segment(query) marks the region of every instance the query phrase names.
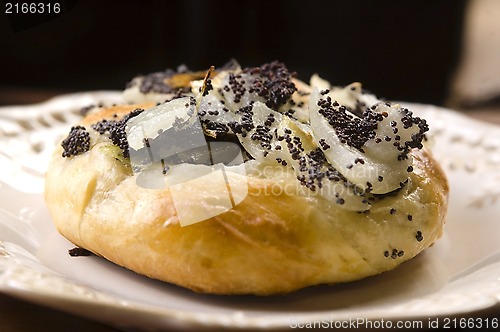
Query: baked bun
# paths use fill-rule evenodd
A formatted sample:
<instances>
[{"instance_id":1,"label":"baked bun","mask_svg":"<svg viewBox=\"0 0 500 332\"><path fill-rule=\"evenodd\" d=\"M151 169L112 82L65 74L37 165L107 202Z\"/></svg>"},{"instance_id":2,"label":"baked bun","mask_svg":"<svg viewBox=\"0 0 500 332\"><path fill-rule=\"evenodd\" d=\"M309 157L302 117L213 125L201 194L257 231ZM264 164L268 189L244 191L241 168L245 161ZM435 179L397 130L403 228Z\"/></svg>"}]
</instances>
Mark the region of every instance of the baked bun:
<instances>
[{"instance_id":1,"label":"baked bun","mask_svg":"<svg viewBox=\"0 0 500 332\"><path fill-rule=\"evenodd\" d=\"M426 123L398 105L377 102L374 97L363 94L358 83L344 88L322 89L326 83L316 76L309 85L290 77L283 64L274 63L245 71L238 68L212 73L212 80L191 81L192 93L185 92L162 104L148 103L147 96L140 100L146 104L127 104L93 109L69 134L55 152L46 176L45 198L58 231L74 244L135 272L200 292L219 294L251 294L266 295L291 292L312 285L348 282L393 269L431 245L441 236L447 205L448 186L443 171L421 144L426 128ZM198 117L208 142L231 142L241 148L243 159L237 164L223 166L225 181L218 181L213 165L163 158L160 162L150 159L145 161L133 129L141 128L144 147L151 153L152 143L162 135L157 126L170 127L164 115L177 109L186 105L187 113ZM275 98L279 93L234 99L234 80L247 80L243 84L265 83L266 78L277 79L281 97ZM206 119L208 101L215 108L217 98L232 116L231 120L221 119L218 127L213 125L218 114ZM182 190L173 189L193 169L205 175L202 181L185 181ZM320 118L313 119L313 111L328 121L337 142L328 137ZM253 128L236 115L250 114L240 110L250 105ZM220 199L229 190L233 196L231 208L225 208ZM141 175L150 174L161 184L150 186L148 181L140 181ZM333 166L332 158L351 161L346 165ZM390 137L396 151L390 152L384 137ZM224 90L227 80L231 80L230 93ZM163 166L158 174L151 165ZM266 125L258 126L261 117ZM338 126L342 119L344 130ZM357 168L357 174L348 172Z\"/></svg>"}]
</instances>

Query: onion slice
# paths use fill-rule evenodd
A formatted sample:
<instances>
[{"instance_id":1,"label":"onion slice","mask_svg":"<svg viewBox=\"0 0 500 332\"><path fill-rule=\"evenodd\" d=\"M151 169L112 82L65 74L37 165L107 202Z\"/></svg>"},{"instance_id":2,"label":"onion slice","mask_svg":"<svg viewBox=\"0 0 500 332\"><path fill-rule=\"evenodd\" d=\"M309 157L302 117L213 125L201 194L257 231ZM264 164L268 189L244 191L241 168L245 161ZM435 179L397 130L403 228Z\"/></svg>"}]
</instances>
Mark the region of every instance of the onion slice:
<instances>
[{"instance_id":1,"label":"onion slice","mask_svg":"<svg viewBox=\"0 0 500 332\"><path fill-rule=\"evenodd\" d=\"M329 162L350 181L363 189L375 194L382 194L390 192L403 186L408 177L412 162L411 155L408 154L412 147L419 144L426 126L425 122L417 118L413 118L410 112L396 104L394 105L380 102L365 111L365 118L360 118L349 112L346 108L327 97L323 98L317 89L313 89L310 101L310 123L316 141L323 142L320 146ZM338 131L345 128L350 128L352 136L366 141L360 146L341 138ZM354 131L359 124L359 132ZM338 128L332 126L333 121ZM342 120L336 120L336 116Z\"/></svg>"}]
</instances>

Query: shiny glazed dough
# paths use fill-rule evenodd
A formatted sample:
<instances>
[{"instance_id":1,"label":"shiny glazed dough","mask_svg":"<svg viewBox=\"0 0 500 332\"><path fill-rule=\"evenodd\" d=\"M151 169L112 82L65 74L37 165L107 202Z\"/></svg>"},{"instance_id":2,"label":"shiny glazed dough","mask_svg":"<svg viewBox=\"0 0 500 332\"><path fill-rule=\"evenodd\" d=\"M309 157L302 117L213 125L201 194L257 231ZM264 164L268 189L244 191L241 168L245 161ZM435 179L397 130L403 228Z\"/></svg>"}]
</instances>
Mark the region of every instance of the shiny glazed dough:
<instances>
[{"instance_id":1,"label":"shiny glazed dough","mask_svg":"<svg viewBox=\"0 0 500 332\"><path fill-rule=\"evenodd\" d=\"M266 177L249 175L244 179L236 173L228 173L232 181L247 181L249 193L243 202L231 210L205 221L184 227L179 226L169 189L145 189L136 185L135 177L128 166L105 151L102 146L110 143L99 143L88 152L69 158L62 158L62 147L57 148L46 176L45 198L58 231L73 243L126 268L141 274L200 292L220 294L249 294L266 295L291 292L312 285L353 281L393 269L403 262L412 258L435 242L441 236L447 205L448 186L443 171L425 150L412 152L414 160L408 183L403 189L374 203L369 213L350 212L318 196L304 195L302 191L280 191L275 188L296 187L296 176L268 173ZM100 113L97 118L108 117L113 113L127 113L133 106ZM187 206L209 204L186 197L181 201ZM83 125L89 126L96 118L93 113L93 120L84 120ZM204 190L202 185L191 190ZM203 183L208 186L217 184Z\"/></svg>"}]
</instances>

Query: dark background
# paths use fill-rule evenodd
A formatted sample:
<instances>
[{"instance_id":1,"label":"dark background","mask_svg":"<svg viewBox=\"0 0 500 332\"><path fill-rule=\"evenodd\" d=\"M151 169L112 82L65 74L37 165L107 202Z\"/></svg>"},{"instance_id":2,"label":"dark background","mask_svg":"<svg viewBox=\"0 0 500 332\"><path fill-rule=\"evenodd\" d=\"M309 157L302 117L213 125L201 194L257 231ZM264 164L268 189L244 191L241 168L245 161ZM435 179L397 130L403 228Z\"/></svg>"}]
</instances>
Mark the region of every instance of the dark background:
<instances>
[{"instance_id":1,"label":"dark background","mask_svg":"<svg viewBox=\"0 0 500 332\"><path fill-rule=\"evenodd\" d=\"M282 61L302 79L307 81L314 71L338 86L357 81L381 97L442 105L446 101L449 83L459 58L463 19L466 0L379 0L283 1L279 0L201 1L194 0L176 1L128 1L62 0L63 14L47 16L36 14L6 15L3 1L0 16L0 89L4 96L10 92L47 90L64 92L106 89L123 89L126 83L137 74L174 68L183 63L193 70L207 69L210 65L221 66L231 58L237 59L243 67L253 66L277 59Z\"/></svg>"}]
</instances>

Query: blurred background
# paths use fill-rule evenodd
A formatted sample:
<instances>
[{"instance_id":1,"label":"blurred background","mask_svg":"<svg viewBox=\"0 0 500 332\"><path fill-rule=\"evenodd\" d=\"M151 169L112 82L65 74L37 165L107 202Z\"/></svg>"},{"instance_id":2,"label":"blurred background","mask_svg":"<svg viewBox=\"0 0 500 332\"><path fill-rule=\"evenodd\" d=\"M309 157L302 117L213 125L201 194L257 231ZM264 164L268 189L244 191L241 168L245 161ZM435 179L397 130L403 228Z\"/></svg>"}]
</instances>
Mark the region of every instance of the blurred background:
<instances>
[{"instance_id":1,"label":"blurred background","mask_svg":"<svg viewBox=\"0 0 500 332\"><path fill-rule=\"evenodd\" d=\"M499 7L500 0L388 0L366 1L362 0L298 1L267 0L211 1L192 0L176 1L60 0L63 10L59 15L5 14L5 0L0 18L0 105L31 103L59 93L105 89L120 90L134 76L176 67L183 64L194 70L206 69L211 65L220 66L233 57L244 67L255 66L273 60L281 60L304 81L316 72L338 86L360 81L368 90L388 99L445 105L476 106L474 99L495 100L496 94L463 96L470 87L455 83L470 74L463 73L466 46L470 44L467 31L471 7ZM495 18L490 8L482 14ZM466 69L477 74L477 68ZM491 70L486 70L484 75L491 75Z\"/></svg>"}]
</instances>

